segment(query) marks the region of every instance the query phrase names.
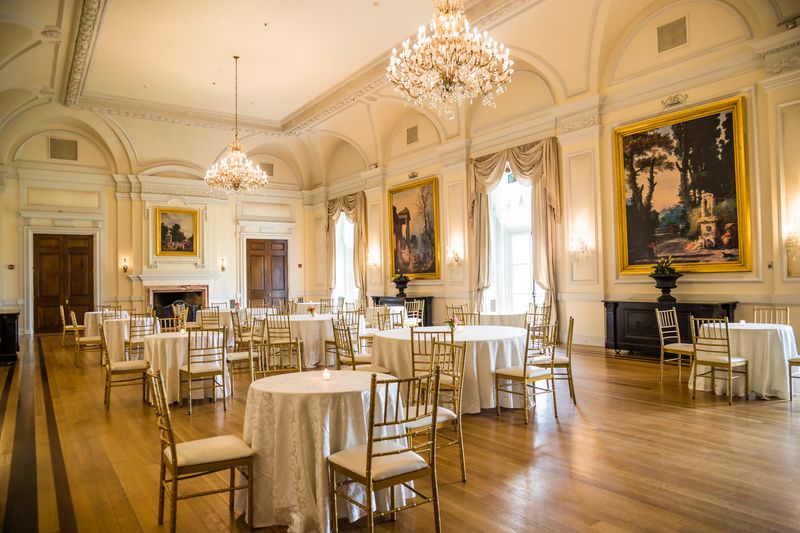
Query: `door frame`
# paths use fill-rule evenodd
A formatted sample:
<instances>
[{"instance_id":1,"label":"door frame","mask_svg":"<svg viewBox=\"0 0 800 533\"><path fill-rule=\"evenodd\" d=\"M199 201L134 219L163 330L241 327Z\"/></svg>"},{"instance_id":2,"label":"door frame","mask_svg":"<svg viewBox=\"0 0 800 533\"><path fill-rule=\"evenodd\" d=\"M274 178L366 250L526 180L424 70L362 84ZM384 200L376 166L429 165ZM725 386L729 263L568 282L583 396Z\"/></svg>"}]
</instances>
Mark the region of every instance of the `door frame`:
<instances>
[{"instance_id":1,"label":"door frame","mask_svg":"<svg viewBox=\"0 0 800 533\"><path fill-rule=\"evenodd\" d=\"M238 234L238 242L239 266L237 274L237 282L236 284L237 298L246 308L247 288L247 240L286 240L288 248L287 251L287 294L289 299L295 299L296 295L294 291L293 274L293 269L292 267L295 263L295 254L296 236L292 233L261 232L253 231L240 231Z\"/></svg>"},{"instance_id":2,"label":"door frame","mask_svg":"<svg viewBox=\"0 0 800 533\"><path fill-rule=\"evenodd\" d=\"M33 234L93 235L93 268L94 288L93 303L95 307L102 301L101 296L102 290L103 274L99 261L103 253L102 239L103 233L102 228L84 228L49 226L26 225L22 228L24 235L21 244L23 248L21 256L23 273L21 281L22 285L23 300L22 304L23 312L22 334L33 334L33 314L34 310L33 297L34 293L33 258Z\"/></svg>"}]
</instances>

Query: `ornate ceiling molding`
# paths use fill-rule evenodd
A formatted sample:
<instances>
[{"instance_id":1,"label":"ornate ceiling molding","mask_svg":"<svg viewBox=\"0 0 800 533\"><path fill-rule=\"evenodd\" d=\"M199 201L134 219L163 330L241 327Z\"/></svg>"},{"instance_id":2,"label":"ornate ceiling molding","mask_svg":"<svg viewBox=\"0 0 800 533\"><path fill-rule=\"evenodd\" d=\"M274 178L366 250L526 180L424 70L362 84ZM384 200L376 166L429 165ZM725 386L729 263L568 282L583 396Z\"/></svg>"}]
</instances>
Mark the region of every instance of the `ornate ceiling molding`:
<instances>
[{"instance_id":1,"label":"ornate ceiling molding","mask_svg":"<svg viewBox=\"0 0 800 533\"><path fill-rule=\"evenodd\" d=\"M84 0L81 11L67 84L64 100L64 104L68 107L76 107L80 99L88 70L89 64L98 33L106 0Z\"/></svg>"},{"instance_id":2,"label":"ornate ceiling molding","mask_svg":"<svg viewBox=\"0 0 800 533\"><path fill-rule=\"evenodd\" d=\"M800 68L800 28L795 28L761 40L751 45L756 54L764 61L764 67L767 72L771 74L778 74Z\"/></svg>"}]
</instances>

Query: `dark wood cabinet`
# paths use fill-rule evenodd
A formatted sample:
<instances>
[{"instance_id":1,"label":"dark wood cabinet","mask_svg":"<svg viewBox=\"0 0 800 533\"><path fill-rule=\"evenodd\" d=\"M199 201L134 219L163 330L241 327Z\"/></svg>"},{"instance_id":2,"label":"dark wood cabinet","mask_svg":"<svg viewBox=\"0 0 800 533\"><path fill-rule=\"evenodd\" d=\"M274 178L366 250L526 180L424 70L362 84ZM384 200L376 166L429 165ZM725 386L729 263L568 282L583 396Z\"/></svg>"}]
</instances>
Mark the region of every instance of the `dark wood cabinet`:
<instances>
[{"instance_id":1,"label":"dark wood cabinet","mask_svg":"<svg viewBox=\"0 0 800 533\"><path fill-rule=\"evenodd\" d=\"M667 303L633 301L604 300L606 324L606 340L605 347L613 349L618 353L623 349L642 354L656 356L660 355L660 341L655 310L676 308L682 341L691 343L691 332L689 322L689 316L718 318L727 317L730 322L734 321L734 312L738 302L734 301L711 303L689 303L685 302Z\"/></svg>"},{"instance_id":2,"label":"dark wood cabinet","mask_svg":"<svg viewBox=\"0 0 800 533\"><path fill-rule=\"evenodd\" d=\"M374 305L387 305L398 306L403 305L407 301L415 301L424 300L423 323L424 326L433 326L432 315L432 296L408 296L404 298L397 296L372 296Z\"/></svg>"},{"instance_id":3,"label":"dark wood cabinet","mask_svg":"<svg viewBox=\"0 0 800 533\"><path fill-rule=\"evenodd\" d=\"M19 312L6 312L0 314L0 364L16 362L17 358L17 352L19 351L18 322Z\"/></svg>"}]
</instances>

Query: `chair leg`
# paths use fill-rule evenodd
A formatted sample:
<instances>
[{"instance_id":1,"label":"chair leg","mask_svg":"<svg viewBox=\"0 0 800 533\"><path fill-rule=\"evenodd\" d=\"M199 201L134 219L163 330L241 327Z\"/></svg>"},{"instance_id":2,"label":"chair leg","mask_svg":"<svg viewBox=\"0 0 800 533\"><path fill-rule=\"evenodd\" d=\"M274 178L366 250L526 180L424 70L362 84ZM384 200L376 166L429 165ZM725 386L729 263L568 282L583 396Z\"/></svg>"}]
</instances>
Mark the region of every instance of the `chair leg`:
<instances>
[{"instance_id":1,"label":"chair leg","mask_svg":"<svg viewBox=\"0 0 800 533\"><path fill-rule=\"evenodd\" d=\"M176 533L176 528L178 487L178 476L176 471L172 471L172 493L171 498L170 521L170 533Z\"/></svg>"},{"instance_id":2,"label":"chair leg","mask_svg":"<svg viewBox=\"0 0 800 533\"><path fill-rule=\"evenodd\" d=\"M390 494L389 498L390 502L390 507L394 508L395 504L395 487L393 484L390 488ZM395 521L397 520L397 512L395 511L391 513L390 514L390 520L394 522Z\"/></svg>"},{"instance_id":3,"label":"chair leg","mask_svg":"<svg viewBox=\"0 0 800 533\"><path fill-rule=\"evenodd\" d=\"M568 384L569 386L570 396L572 399L574 405L577 405L576 398L576 396L574 388L573 378L571 366L568 369Z\"/></svg>"},{"instance_id":4,"label":"chair leg","mask_svg":"<svg viewBox=\"0 0 800 533\"><path fill-rule=\"evenodd\" d=\"M556 390L555 383L555 379L551 379L550 382L552 389L553 403L554 417L556 418L558 417L557 410Z\"/></svg>"},{"instance_id":5,"label":"chair leg","mask_svg":"<svg viewBox=\"0 0 800 533\"><path fill-rule=\"evenodd\" d=\"M372 484L367 480L366 492L367 522L368 533L374 533L374 514L372 502L373 497L373 493Z\"/></svg>"},{"instance_id":6,"label":"chair leg","mask_svg":"<svg viewBox=\"0 0 800 533\"><path fill-rule=\"evenodd\" d=\"M662 345L660 352L659 373L659 383L663 382L664 361L665 355L664 350Z\"/></svg>"},{"instance_id":7,"label":"chair leg","mask_svg":"<svg viewBox=\"0 0 800 533\"><path fill-rule=\"evenodd\" d=\"M692 393L692 399L695 399L696 395L696 386L698 367L697 369L696 361L694 364L693 380Z\"/></svg>"},{"instance_id":8,"label":"chair leg","mask_svg":"<svg viewBox=\"0 0 800 533\"><path fill-rule=\"evenodd\" d=\"M159 491L159 501L158 522L159 526L163 524L164 514L165 484L165 476L166 468L164 463L162 459L160 468Z\"/></svg>"},{"instance_id":9,"label":"chair leg","mask_svg":"<svg viewBox=\"0 0 800 533\"><path fill-rule=\"evenodd\" d=\"M733 380L732 368L730 365L728 368L728 393L729 405L732 405L733 392L732 387Z\"/></svg>"},{"instance_id":10,"label":"chair leg","mask_svg":"<svg viewBox=\"0 0 800 533\"><path fill-rule=\"evenodd\" d=\"M227 394L226 377L225 373L223 370L222 379L223 404L223 410L226 411L227 409ZM223 369L224 370L224 366L223 365Z\"/></svg>"},{"instance_id":11,"label":"chair leg","mask_svg":"<svg viewBox=\"0 0 800 533\"><path fill-rule=\"evenodd\" d=\"M230 489L231 487L229 498L229 509L231 517L235 516L234 508L235 490L234 490L236 483L235 477L236 467L230 469Z\"/></svg>"},{"instance_id":12,"label":"chair leg","mask_svg":"<svg viewBox=\"0 0 800 533\"><path fill-rule=\"evenodd\" d=\"M524 420L526 425L530 424L529 423L528 392L528 383L525 381L523 381L523 394L524 402L523 406L524 410ZM513 387L513 382L511 386Z\"/></svg>"},{"instance_id":13,"label":"chair leg","mask_svg":"<svg viewBox=\"0 0 800 533\"><path fill-rule=\"evenodd\" d=\"M682 361L683 355L679 353L678 355L677 353L678 372L679 384L682 380Z\"/></svg>"},{"instance_id":14,"label":"chair leg","mask_svg":"<svg viewBox=\"0 0 800 533\"><path fill-rule=\"evenodd\" d=\"M499 381L496 375L495 377L495 392L494 390L495 395L496 411L496 415L498 416L500 415L499 396Z\"/></svg>"},{"instance_id":15,"label":"chair leg","mask_svg":"<svg viewBox=\"0 0 800 533\"><path fill-rule=\"evenodd\" d=\"M463 434L461 417L459 416L456 427L457 431L458 444L460 456L461 470L462 478L462 482L467 482L467 473L465 455Z\"/></svg>"},{"instance_id":16,"label":"chair leg","mask_svg":"<svg viewBox=\"0 0 800 533\"><path fill-rule=\"evenodd\" d=\"M330 511L331 529L334 533L338 533L338 519L336 495L335 472L330 462L328 464L329 490L329 499Z\"/></svg>"},{"instance_id":17,"label":"chair leg","mask_svg":"<svg viewBox=\"0 0 800 533\"><path fill-rule=\"evenodd\" d=\"M249 529L252 531L254 528L254 514L253 510L254 504L254 465L252 461L247 467L248 479L248 493L247 514Z\"/></svg>"},{"instance_id":18,"label":"chair leg","mask_svg":"<svg viewBox=\"0 0 800 533\"><path fill-rule=\"evenodd\" d=\"M431 470L431 496L432 496L434 511L433 509L435 532L440 533L441 529L440 512L437 475L436 470L436 463L434 460Z\"/></svg>"},{"instance_id":19,"label":"chair leg","mask_svg":"<svg viewBox=\"0 0 800 533\"><path fill-rule=\"evenodd\" d=\"M745 365L745 397L746 401L749 400L749 363Z\"/></svg>"},{"instance_id":20,"label":"chair leg","mask_svg":"<svg viewBox=\"0 0 800 533\"><path fill-rule=\"evenodd\" d=\"M792 365L790 365L789 368L789 391L790 401L793 401L793 380Z\"/></svg>"}]
</instances>

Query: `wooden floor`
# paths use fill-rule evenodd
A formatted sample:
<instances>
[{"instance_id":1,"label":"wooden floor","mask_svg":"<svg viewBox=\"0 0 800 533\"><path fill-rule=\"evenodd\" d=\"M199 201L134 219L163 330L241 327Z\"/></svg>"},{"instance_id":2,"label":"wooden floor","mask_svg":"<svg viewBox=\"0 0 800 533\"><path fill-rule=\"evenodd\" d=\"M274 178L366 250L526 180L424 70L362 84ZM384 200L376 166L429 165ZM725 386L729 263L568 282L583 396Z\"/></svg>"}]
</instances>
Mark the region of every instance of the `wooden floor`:
<instances>
[{"instance_id":1,"label":"wooden floor","mask_svg":"<svg viewBox=\"0 0 800 533\"><path fill-rule=\"evenodd\" d=\"M735 401L732 407L723 399L701 392L693 402L684 384L678 385L674 368L668 369L663 386L658 383L655 363L607 357L600 350L578 348L575 364L578 407L571 405L565 386L558 391L559 419L553 419L550 403L542 398L529 426L524 425L522 413L505 410L498 419L493 411L465 417L464 429L470 481L460 483L456 448L449 448L440 454L440 493L444 531L621 530L750 531L800 530L800 401ZM5 531L160 531L157 521L158 442L152 409L142 404L138 387L113 389L111 410L103 409L102 373L95 355L87 355L78 370L72 365L72 351L61 347L59 337L24 338L19 364L0 368L0 515ZM179 439L192 439L226 433L241 434L247 387L241 381L231 408L223 413L222 404L196 403L191 418L184 407L172 410ZM177 512L180 531L219 531L247 529L241 517L231 524L224 495L181 501ZM378 531L424 531L432 529L430 505L400 513L397 522L380 523ZM343 530L365 529L362 521L352 525L342 522ZM210 487L209 481L197 481L193 487Z\"/></svg>"}]
</instances>

